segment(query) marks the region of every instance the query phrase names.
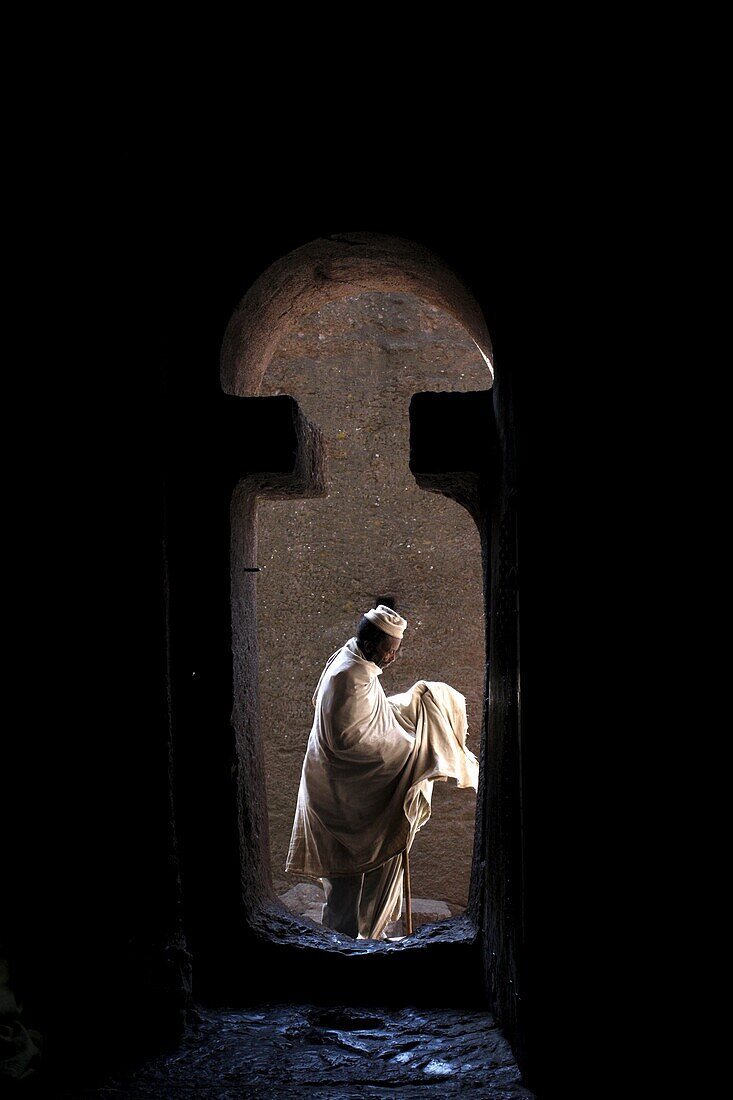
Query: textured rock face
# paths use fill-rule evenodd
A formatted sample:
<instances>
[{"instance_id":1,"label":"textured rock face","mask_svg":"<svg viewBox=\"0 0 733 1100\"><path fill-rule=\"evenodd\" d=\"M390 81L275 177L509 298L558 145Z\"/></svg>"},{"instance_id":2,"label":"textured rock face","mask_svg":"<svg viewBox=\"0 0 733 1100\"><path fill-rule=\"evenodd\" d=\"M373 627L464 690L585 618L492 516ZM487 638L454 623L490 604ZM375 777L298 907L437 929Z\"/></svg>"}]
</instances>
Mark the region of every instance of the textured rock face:
<instances>
[{"instance_id":1,"label":"textured rock face","mask_svg":"<svg viewBox=\"0 0 733 1100\"><path fill-rule=\"evenodd\" d=\"M312 695L325 660L354 633L360 615L378 600L391 603L410 621L398 661L383 674L386 693L400 692L420 678L447 681L468 698L469 746L478 753L485 664L481 558L478 533L469 514L452 500L419 489L409 470L409 401L414 392L489 389L492 375L471 337L447 315L406 295L365 294L335 302L306 317L282 344L263 381L261 395L291 394L324 435L329 496L323 499L258 502L258 629L261 709L273 877L279 895L299 880L283 876L303 756L312 719ZM411 854L412 892L417 897L442 901L450 913L460 913L468 900L476 795L439 782L434 786L433 817L417 838Z\"/></svg>"},{"instance_id":2,"label":"textured rock face","mask_svg":"<svg viewBox=\"0 0 733 1100\"><path fill-rule=\"evenodd\" d=\"M323 905L325 901L325 896L322 887L314 883L304 882L299 882L284 893L280 895L280 900L292 913L309 918L317 923L321 923Z\"/></svg>"},{"instance_id":3,"label":"textured rock face","mask_svg":"<svg viewBox=\"0 0 733 1100\"><path fill-rule=\"evenodd\" d=\"M523 1087L511 1050L489 1013L452 1010L373 1010L303 1006L268 1005L244 1011L201 1011L180 1048L147 1064L136 1072L88 1089L64 1089L55 1094L63 1100L129 1098L133 1100L160 1100L165 1097L230 1098L301 1098L305 1094L317 1100L324 1098L393 1097L408 1098L472 1096L486 1100L533 1100L533 1095Z\"/></svg>"}]
</instances>

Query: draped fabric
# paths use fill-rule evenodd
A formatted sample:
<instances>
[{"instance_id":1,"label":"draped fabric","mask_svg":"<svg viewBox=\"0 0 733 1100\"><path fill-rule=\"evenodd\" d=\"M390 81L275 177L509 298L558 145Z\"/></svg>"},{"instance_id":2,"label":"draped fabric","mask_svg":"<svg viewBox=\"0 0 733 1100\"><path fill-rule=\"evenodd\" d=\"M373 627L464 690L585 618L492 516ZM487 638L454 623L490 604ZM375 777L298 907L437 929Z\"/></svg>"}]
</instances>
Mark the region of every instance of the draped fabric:
<instances>
[{"instance_id":1,"label":"draped fabric","mask_svg":"<svg viewBox=\"0 0 733 1100\"><path fill-rule=\"evenodd\" d=\"M420 680L404 693L387 697L380 683L381 668L364 657L354 637L328 659L313 697L315 713L304 760L286 870L317 878L369 872L411 846L414 836L430 817L433 781L454 779L459 787L478 787L478 761L466 746L467 727L465 698L446 683Z\"/></svg>"},{"instance_id":2,"label":"draped fabric","mask_svg":"<svg viewBox=\"0 0 733 1100\"><path fill-rule=\"evenodd\" d=\"M404 856L400 853L372 871L362 874L321 878L326 899L322 909L322 924L355 938L368 939L387 939L387 926L399 918L402 907Z\"/></svg>"}]
</instances>

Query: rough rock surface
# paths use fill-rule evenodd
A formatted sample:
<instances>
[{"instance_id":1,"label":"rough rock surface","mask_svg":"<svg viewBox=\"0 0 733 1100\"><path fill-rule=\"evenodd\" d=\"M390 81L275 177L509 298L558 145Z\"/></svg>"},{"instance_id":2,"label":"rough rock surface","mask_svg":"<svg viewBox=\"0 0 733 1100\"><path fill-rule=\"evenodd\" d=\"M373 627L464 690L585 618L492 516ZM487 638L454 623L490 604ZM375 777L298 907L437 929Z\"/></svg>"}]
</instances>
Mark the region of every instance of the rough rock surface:
<instances>
[{"instance_id":1,"label":"rough rock surface","mask_svg":"<svg viewBox=\"0 0 733 1100\"><path fill-rule=\"evenodd\" d=\"M488 1012L453 1010L377 1010L270 1005L239 1011L201 1010L179 1049L153 1060L132 1074L111 1079L93 1088L64 1090L57 1094L60 1100L166 1100L170 1098L206 1098L210 1100L284 1100L306 1096L311 1100L384 1100L468 1096L483 1100L533 1100L533 1094L522 1086L513 1054Z\"/></svg>"}]
</instances>

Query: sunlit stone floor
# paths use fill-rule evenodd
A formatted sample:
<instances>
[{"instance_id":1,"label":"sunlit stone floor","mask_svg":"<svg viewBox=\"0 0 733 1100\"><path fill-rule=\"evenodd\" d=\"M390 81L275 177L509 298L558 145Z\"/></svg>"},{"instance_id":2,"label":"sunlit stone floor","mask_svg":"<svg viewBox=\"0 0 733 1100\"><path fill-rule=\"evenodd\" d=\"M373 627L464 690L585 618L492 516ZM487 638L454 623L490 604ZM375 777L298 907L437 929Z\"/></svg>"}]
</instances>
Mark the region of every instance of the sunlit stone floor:
<instances>
[{"instance_id":1,"label":"sunlit stone floor","mask_svg":"<svg viewBox=\"0 0 733 1100\"><path fill-rule=\"evenodd\" d=\"M489 1013L475 1011L407 1009L393 1010L271 1005L241 1011L201 1010L179 1049L151 1061L131 1075L110 1080L94 1089L60 1092L64 1100L121 1100L164 1100L168 1098L209 1098L219 1100L284 1100L289 1097L311 1100L356 1100L360 1098L407 1100L414 1098L467 1096L489 1100L532 1100L532 1094L521 1085L513 1054Z\"/></svg>"}]
</instances>

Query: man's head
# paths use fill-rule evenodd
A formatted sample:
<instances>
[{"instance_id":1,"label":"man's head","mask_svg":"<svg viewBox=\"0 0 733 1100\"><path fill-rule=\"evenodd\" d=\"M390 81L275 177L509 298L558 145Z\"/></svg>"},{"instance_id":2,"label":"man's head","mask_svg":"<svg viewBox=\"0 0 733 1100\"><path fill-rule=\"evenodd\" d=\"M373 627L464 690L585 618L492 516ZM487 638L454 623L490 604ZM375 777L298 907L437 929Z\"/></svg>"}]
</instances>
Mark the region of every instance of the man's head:
<instances>
[{"instance_id":1,"label":"man's head","mask_svg":"<svg viewBox=\"0 0 733 1100\"><path fill-rule=\"evenodd\" d=\"M359 622L356 636L357 642L365 657L383 669L394 661L401 644L402 637L407 626L407 621L385 605L380 605L366 613Z\"/></svg>"}]
</instances>

